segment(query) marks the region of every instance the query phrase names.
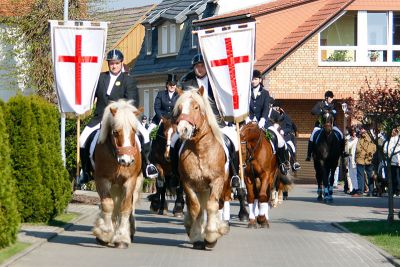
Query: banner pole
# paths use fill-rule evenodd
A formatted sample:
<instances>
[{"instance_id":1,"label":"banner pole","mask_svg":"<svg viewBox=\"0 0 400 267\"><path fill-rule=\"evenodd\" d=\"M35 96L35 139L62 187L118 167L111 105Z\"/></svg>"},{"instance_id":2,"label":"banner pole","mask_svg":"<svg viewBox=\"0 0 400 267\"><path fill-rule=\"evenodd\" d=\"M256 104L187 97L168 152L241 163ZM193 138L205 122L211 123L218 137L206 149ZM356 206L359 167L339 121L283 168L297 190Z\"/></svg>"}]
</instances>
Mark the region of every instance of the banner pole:
<instances>
[{"instance_id":1,"label":"banner pole","mask_svg":"<svg viewBox=\"0 0 400 267\"><path fill-rule=\"evenodd\" d=\"M241 147L240 133L239 122L236 122L236 129L238 140L238 144L239 162L239 173L241 180L241 188L244 188L244 181L243 164L243 160L242 156Z\"/></svg>"},{"instance_id":2,"label":"banner pole","mask_svg":"<svg viewBox=\"0 0 400 267\"><path fill-rule=\"evenodd\" d=\"M80 166L79 168L80 160L80 146L79 142L80 134L80 115L78 115L77 118L77 136L76 157L76 181L78 181L80 174Z\"/></svg>"}]
</instances>

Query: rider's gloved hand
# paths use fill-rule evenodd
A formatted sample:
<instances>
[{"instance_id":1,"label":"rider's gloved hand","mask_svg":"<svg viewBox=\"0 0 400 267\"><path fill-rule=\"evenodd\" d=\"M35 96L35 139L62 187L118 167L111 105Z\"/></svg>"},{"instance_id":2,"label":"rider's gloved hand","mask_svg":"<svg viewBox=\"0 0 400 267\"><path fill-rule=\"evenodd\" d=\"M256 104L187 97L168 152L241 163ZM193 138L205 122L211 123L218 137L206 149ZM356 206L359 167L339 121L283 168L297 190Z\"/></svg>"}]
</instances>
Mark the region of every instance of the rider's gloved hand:
<instances>
[{"instance_id":1,"label":"rider's gloved hand","mask_svg":"<svg viewBox=\"0 0 400 267\"><path fill-rule=\"evenodd\" d=\"M248 117L246 117L245 122L245 124L247 124L251 122L251 119Z\"/></svg>"},{"instance_id":2,"label":"rider's gloved hand","mask_svg":"<svg viewBox=\"0 0 400 267\"><path fill-rule=\"evenodd\" d=\"M265 118L261 118L259 122L258 123L259 128L264 128L265 124Z\"/></svg>"}]
</instances>

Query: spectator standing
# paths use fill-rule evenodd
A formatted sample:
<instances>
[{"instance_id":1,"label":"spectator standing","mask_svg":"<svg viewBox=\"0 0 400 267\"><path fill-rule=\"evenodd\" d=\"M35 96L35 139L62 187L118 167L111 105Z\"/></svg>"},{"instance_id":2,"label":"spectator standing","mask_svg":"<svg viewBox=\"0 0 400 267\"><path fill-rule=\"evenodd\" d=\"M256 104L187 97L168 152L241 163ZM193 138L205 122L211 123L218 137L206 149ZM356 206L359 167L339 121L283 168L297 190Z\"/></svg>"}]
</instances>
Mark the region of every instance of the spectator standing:
<instances>
[{"instance_id":1,"label":"spectator standing","mask_svg":"<svg viewBox=\"0 0 400 267\"><path fill-rule=\"evenodd\" d=\"M365 184L365 173L367 176L368 188L369 190L368 195L371 196L374 188L373 177L372 179L373 166L372 164L373 156L376 151L376 146L373 142L369 134L365 128L361 128L359 138L357 142L355 154L356 167L357 171L358 191L352 197L358 197L363 195L364 188Z\"/></svg>"}]
</instances>

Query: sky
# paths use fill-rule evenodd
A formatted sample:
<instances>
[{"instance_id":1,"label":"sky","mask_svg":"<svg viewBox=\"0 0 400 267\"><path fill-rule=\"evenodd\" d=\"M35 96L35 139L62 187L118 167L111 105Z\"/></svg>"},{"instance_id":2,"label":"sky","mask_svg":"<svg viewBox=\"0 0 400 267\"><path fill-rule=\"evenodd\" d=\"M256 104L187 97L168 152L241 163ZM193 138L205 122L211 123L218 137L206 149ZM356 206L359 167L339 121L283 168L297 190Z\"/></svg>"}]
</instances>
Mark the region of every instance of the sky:
<instances>
[{"instance_id":1,"label":"sky","mask_svg":"<svg viewBox=\"0 0 400 267\"><path fill-rule=\"evenodd\" d=\"M157 3L157 4L161 2L161 0L106 0L104 6L105 4L104 8L107 10L113 10L127 8L142 6L148 5L152 4Z\"/></svg>"}]
</instances>

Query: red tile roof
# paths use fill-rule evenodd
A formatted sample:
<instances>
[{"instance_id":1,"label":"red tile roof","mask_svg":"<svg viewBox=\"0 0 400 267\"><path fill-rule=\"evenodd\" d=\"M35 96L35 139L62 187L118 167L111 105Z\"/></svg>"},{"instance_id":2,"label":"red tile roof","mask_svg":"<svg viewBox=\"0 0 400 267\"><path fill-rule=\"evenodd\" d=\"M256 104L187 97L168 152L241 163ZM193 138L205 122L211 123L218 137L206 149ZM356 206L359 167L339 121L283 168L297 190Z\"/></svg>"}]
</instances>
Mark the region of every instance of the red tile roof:
<instances>
[{"instance_id":1,"label":"red tile roof","mask_svg":"<svg viewBox=\"0 0 400 267\"><path fill-rule=\"evenodd\" d=\"M389 10L394 11L399 11L400 9L400 1L398 0L378 0L380 1L374 0L355 0L352 4L347 7L346 10L359 10L380 11L385 11Z\"/></svg>"},{"instance_id":2,"label":"red tile roof","mask_svg":"<svg viewBox=\"0 0 400 267\"><path fill-rule=\"evenodd\" d=\"M330 20L350 4L354 0L321 0L314 3L300 6L297 11L298 13L303 15L303 22L298 24L297 28L290 32L280 41L274 45L271 49L263 51L255 64L255 68L262 70L262 72L266 72L272 68L289 54L309 37L311 36ZM288 17L280 15L277 19L283 23ZM287 30L288 28L281 27L281 30ZM310 17L310 13L312 13Z\"/></svg>"},{"instance_id":3,"label":"red tile roof","mask_svg":"<svg viewBox=\"0 0 400 267\"><path fill-rule=\"evenodd\" d=\"M196 22L200 25L215 26L229 19L235 22L234 18L241 16L241 20L245 14L250 19L254 19L257 21L256 28L256 60L255 67L265 73L271 69L307 39L320 29L325 24L351 4L355 0L276 0L276 1L222 15L209 18Z\"/></svg>"}]
</instances>

